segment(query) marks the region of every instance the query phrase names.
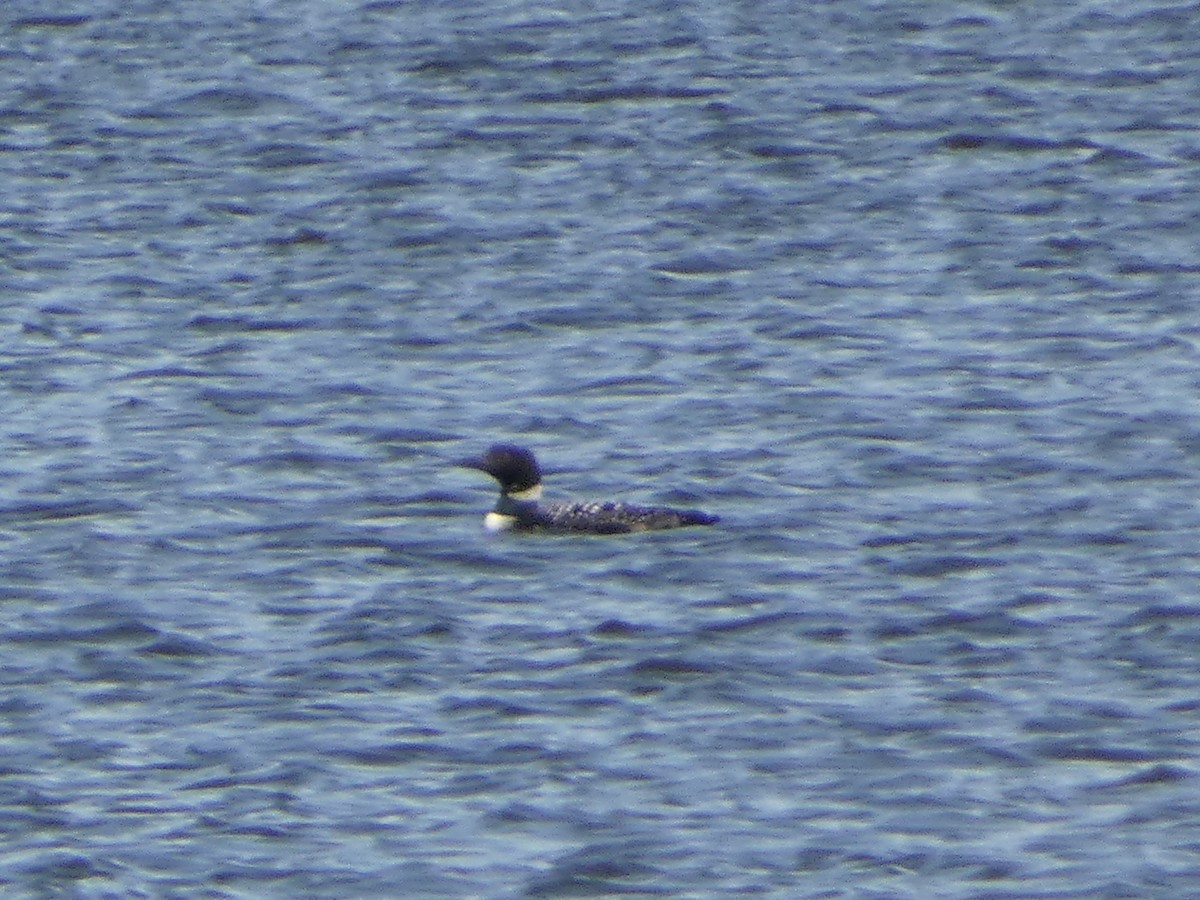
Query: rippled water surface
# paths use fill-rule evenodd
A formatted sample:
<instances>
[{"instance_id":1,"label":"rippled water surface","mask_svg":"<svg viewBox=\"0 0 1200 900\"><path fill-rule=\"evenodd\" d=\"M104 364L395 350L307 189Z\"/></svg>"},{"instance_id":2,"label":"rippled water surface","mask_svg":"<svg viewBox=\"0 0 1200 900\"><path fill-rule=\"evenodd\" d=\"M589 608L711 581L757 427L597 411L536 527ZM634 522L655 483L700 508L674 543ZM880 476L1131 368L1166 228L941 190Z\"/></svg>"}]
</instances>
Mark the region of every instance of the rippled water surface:
<instances>
[{"instance_id":1,"label":"rippled water surface","mask_svg":"<svg viewBox=\"0 0 1200 900\"><path fill-rule=\"evenodd\" d=\"M1200 218L1200 6L1195 3L619 3L29 2L0 8L0 472L0 888L9 897L550 897L606 895L836 897L1184 897L1200 878L1200 577L1200 283L1195 224ZM488 536L480 529L494 486L450 463L499 439L536 448L555 496L605 496L700 507L722 516L721 526L622 538Z\"/></svg>"}]
</instances>

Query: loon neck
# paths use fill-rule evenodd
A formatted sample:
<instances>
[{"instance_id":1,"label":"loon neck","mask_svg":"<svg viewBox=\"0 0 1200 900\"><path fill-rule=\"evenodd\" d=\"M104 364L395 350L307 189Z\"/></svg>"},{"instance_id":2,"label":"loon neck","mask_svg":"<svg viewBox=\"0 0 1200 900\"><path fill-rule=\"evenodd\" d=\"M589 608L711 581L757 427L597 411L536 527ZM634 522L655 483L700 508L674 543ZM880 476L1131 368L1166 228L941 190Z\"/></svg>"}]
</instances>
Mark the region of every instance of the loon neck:
<instances>
[{"instance_id":1,"label":"loon neck","mask_svg":"<svg viewBox=\"0 0 1200 900\"><path fill-rule=\"evenodd\" d=\"M494 509L494 513L498 515L516 517L523 515L528 515L529 511L536 505L536 496L530 496L531 492L501 493Z\"/></svg>"},{"instance_id":2,"label":"loon neck","mask_svg":"<svg viewBox=\"0 0 1200 900\"><path fill-rule=\"evenodd\" d=\"M542 495L542 485L538 483L529 488L513 491L504 492L503 496L519 502L535 501L540 499Z\"/></svg>"}]
</instances>

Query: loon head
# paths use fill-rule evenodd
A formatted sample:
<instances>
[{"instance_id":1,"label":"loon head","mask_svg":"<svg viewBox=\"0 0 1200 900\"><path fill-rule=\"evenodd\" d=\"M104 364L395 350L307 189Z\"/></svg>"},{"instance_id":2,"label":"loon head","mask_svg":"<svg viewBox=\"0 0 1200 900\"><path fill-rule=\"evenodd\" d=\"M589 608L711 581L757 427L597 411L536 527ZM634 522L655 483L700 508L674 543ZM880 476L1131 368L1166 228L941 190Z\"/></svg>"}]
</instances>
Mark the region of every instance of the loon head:
<instances>
[{"instance_id":1,"label":"loon head","mask_svg":"<svg viewBox=\"0 0 1200 900\"><path fill-rule=\"evenodd\" d=\"M527 449L509 444L495 444L481 457L464 459L458 465L479 470L490 475L499 482L502 494L518 499L537 499L541 491L541 471L533 454Z\"/></svg>"}]
</instances>

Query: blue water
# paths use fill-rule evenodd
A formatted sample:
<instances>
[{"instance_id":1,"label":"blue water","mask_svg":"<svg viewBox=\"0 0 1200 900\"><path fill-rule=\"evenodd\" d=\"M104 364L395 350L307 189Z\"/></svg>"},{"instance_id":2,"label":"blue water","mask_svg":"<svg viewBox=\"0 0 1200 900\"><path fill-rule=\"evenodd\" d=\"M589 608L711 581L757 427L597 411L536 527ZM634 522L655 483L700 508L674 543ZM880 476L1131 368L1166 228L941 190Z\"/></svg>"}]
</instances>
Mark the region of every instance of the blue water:
<instances>
[{"instance_id":1,"label":"blue water","mask_svg":"<svg viewBox=\"0 0 1200 900\"><path fill-rule=\"evenodd\" d=\"M1200 328L1196 222L1200 220L1200 3L754 3L78 2L9 2L0 22L0 889L6 897L1021 897L1186 897L1200 878ZM699 506L723 517L720 527L608 539L490 537L480 528L494 485L449 463L503 439L538 451L550 494Z\"/></svg>"}]
</instances>

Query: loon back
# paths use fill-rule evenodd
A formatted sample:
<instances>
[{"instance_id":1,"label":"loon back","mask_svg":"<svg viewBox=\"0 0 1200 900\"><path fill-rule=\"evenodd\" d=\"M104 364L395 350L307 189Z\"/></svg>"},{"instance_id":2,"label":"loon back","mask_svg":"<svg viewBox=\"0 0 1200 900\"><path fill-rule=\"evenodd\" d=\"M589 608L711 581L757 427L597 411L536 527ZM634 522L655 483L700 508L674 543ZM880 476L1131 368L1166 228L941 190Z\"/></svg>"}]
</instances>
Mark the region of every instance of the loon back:
<instances>
[{"instance_id":1,"label":"loon back","mask_svg":"<svg viewBox=\"0 0 1200 900\"><path fill-rule=\"evenodd\" d=\"M567 502L545 503L530 501L525 503L499 504L493 515L512 516L512 523L505 523L496 518L491 521L502 528L508 527L518 530L537 530L555 532L588 532L598 534L616 534L667 529L695 525L711 525L718 521L718 517L701 511L642 506L615 501L597 502ZM500 512L505 507L512 512Z\"/></svg>"},{"instance_id":2,"label":"loon back","mask_svg":"<svg viewBox=\"0 0 1200 900\"><path fill-rule=\"evenodd\" d=\"M539 503L541 492L541 471L532 452L513 445L497 444L481 457L461 461L460 465L486 472L499 481L501 492L497 505L484 521L489 530L509 530L569 533L615 534L715 524L719 517L700 511L636 505L616 501Z\"/></svg>"}]
</instances>

